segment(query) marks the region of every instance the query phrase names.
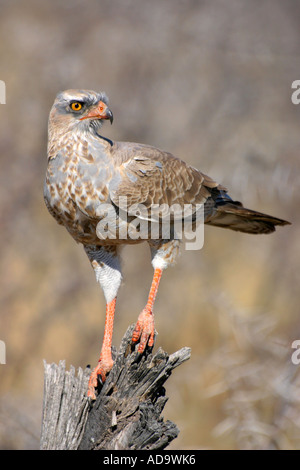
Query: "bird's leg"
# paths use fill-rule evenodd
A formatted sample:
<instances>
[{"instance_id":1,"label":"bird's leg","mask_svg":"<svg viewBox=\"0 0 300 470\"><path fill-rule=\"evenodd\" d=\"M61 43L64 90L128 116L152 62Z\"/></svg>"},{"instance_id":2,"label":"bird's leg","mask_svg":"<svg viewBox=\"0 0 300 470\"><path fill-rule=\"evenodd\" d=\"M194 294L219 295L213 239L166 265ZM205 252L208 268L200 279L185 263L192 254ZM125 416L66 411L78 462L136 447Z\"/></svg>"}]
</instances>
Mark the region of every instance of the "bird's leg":
<instances>
[{"instance_id":1,"label":"bird's leg","mask_svg":"<svg viewBox=\"0 0 300 470\"><path fill-rule=\"evenodd\" d=\"M135 343L140 342L138 349L139 354L144 352L148 342L148 347L152 347L154 343L154 335L155 331L154 326L154 322L153 307L162 273L162 269L156 268L154 271L153 279L146 306L142 311L139 316L132 336L132 342Z\"/></svg>"},{"instance_id":2,"label":"bird's leg","mask_svg":"<svg viewBox=\"0 0 300 470\"><path fill-rule=\"evenodd\" d=\"M106 377L107 373L112 369L113 363L111 352L113 329L114 317L115 311L116 299L115 297L112 301L107 303L106 308L106 312L104 332L104 336L101 351L100 357L97 365L91 374L89 380L87 396L93 400L96 400L95 390L98 384L98 379L99 375L104 384Z\"/></svg>"}]
</instances>

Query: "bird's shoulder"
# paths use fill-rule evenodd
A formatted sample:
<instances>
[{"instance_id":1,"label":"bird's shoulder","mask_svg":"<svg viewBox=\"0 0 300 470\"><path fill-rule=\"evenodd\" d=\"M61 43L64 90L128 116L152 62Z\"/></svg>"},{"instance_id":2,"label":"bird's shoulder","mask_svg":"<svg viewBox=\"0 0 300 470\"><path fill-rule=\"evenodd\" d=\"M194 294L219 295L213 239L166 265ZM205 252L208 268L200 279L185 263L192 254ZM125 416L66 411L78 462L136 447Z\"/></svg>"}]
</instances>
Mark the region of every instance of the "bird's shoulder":
<instances>
[{"instance_id":1,"label":"bird's shoulder","mask_svg":"<svg viewBox=\"0 0 300 470\"><path fill-rule=\"evenodd\" d=\"M115 142L112 147L112 154L115 164L118 168L118 177L111 181L111 189L114 196L129 195L135 200L147 201L148 203L163 202L172 203L177 200L180 204L192 202L204 202L210 195L211 188L218 188L221 186L208 176L179 158L168 152L152 146L144 144L127 142Z\"/></svg>"}]
</instances>

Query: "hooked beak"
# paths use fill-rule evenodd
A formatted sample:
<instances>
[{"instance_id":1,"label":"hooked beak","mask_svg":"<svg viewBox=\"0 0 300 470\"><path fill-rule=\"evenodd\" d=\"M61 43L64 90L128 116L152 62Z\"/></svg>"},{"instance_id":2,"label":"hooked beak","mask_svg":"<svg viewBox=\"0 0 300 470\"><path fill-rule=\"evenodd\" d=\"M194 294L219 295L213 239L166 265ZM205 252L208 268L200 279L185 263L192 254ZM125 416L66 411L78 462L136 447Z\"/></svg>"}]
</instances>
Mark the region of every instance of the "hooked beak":
<instances>
[{"instance_id":1,"label":"hooked beak","mask_svg":"<svg viewBox=\"0 0 300 470\"><path fill-rule=\"evenodd\" d=\"M87 115L81 118L80 119L80 120L89 119L105 119L110 120L111 124L113 123L113 114L106 104L104 103L105 102L99 101L96 106L91 109Z\"/></svg>"}]
</instances>

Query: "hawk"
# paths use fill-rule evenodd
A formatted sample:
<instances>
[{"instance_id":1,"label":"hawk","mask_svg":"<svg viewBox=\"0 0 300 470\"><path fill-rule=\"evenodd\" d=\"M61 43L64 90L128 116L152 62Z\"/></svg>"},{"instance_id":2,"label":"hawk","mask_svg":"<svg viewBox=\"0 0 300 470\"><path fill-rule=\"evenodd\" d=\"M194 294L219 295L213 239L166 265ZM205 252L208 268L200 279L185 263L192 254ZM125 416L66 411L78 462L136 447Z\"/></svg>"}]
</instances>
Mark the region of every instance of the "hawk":
<instances>
[{"instance_id":1,"label":"hawk","mask_svg":"<svg viewBox=\"0 0 300 470\"><path fill-rule=\"evenodd\" d=\"M226 188L208 176L169 153L144 144L113 141L101 135L100 130L105 119L113 123L113 115L108 106L108 98L104 92L69 89L58 94L50 111L48 131L48 161L44 189L44 197L47 208L56 221L67 229L76 242L82 244L103 290L106 301L106 312L104 334L100 357L97 365L91 374L87 394L93 401L96 397L96 391L99 377L103 383L113 364L111 350L114 316L117 296L122 278L120 262L120 250L125 244L145 241L149 244L154 272L153 279L146 305L138 317L132 337L133 344L138 343L138 352L142 353L147 345L152 348L154 341L154 323L153 306L163 270L175 262L180 243L175 230L176 220L185 216L176 214L169 218L170 226L167 234L162 229L162 216L160 212L152 213L153 208L170 207L183 208L188 204L191 208L191 221L195 223L198 207L203 207L204 223L237 231L255 234L271 233L275 230L275 226L289 224L287 221L246 208L239 202L231 199ZM153 237L150 230L142 237L128 236L134 220L148 224L155 218L158 225L158 237Z\"/></svg>"}]
</instances>

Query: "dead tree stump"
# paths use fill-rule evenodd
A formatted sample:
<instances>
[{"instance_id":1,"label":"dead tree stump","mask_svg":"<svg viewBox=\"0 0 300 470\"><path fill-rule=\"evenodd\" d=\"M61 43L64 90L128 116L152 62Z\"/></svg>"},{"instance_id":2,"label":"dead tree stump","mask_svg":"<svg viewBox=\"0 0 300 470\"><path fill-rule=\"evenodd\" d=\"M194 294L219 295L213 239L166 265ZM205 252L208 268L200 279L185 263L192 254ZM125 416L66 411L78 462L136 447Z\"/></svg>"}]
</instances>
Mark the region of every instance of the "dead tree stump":
<instances>
[{"instance_id":1,"label":"dead tree stump","mask_svg":"<svg viewBox=\"0 0 300 470\"><path fill-rule=\"evenodd\" d=\"M164 384L174 369L190 358L190 348L183 348L170 356L160 348L154 355L150 348L142 354L137 353L131 346L131 339L134 326L129 327L122 340L119 351L114 357L115 361L114 365L99 393L95 402L91 403L86 397L87 387L90 369L83 371L80 367L76 376L73 365L67 372L64 361L60 361L59 365L45 363L44 394L41 438L40 443L40 450L155 450L164 449L179 433L177 426L169 420L164 421L161 414L168 399L165 395Z\"/></svg>"}]
</instances>

